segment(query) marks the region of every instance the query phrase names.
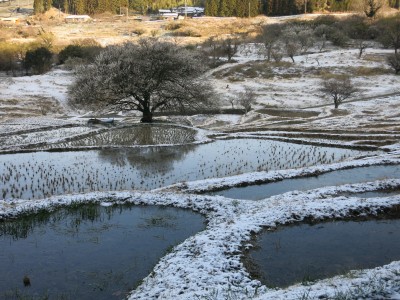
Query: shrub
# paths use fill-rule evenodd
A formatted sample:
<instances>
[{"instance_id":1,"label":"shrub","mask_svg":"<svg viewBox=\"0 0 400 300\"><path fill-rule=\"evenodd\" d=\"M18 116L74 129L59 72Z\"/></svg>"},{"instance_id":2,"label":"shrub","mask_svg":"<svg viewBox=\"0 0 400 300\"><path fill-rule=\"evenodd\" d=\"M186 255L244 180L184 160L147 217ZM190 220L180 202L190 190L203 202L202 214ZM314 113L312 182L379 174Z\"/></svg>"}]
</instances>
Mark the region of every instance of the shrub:
<instances>
[{"instance_id":1,"label":"shrub","mask_svg":"<svg viewBox=\"0 0 400 300\"><path fill-rule=\"evenodd\" d=\"M201 37L201 35L199 31L197 29L188 27L189 28L184 27L186 28L182 28L175 31L173 33L174 36L193 37Z\"/></svg>"},{"instance_id":2,"label":"shrub","mask_svg":"<svg viewBox=\"0 0 400 300\"><path fill-rule=\"evenodd\" d=\"M19 56L19 52L20 48L18 45L4 42L0 44L0 70L9 73L7 72L12 72L13 75L16 75L16 71L19 67L19 65L18 65L20 61Z\"/></svg>"},{"instance_id":3,"label":"shrub","mask_svg":"<svg viewBox=\"0 0 400 300\"><path fill-rule=\"evenodd\" d=\"M396 54L398 53L390 55L387 58L387 63L394 69L395 73L395 74L399 74L400 70L400 54Z\"/></svg>"},{"instance_id":4,"label":"shrub","mask_svg":"<svg viewBox=\"0 0 400 300\"><path fill-rule=\"evenodd\" d=\"M169 22L169 23L165 25L165 30L169 30L171 31L176 30L181 28L183 24L180 22Z\"/></svg>"},{"instance_id":5,"label":"shrub","mask_svg":"<svg viewBox=\"0 0 400 300\"><path fill-rule=\"evenodd\" d=\"M331 26L337 22L339 20L334 16L329 15L325 16L320 16L316 18L313 22L314 26L324 25Z\"/></svg>"},{"instance_id":6,"label":"shrub","mask_svg":"<svg viewBox=\"0 0 400 300\"><path fill-rule=\"evenodd\" d=\"M76 42L75 44L69 45L62 50L60 52L58 56L59 62L61 64L65 63L68 59L73 58L80 58L82 62L92 62L94 59L100 52L102 48L97 42L90 39L82 40Z\"/></svg>"},{"instance_id":7,"label":"shrub","mask_svg":"<svg viewBox=\"0 0 400 300\"><path fill-rule=\"evenodd\" d=\"M48 71L51 67L53 54L50 50L44 47L41 47L34 50L27 50L24 62L25 69L27 73L30 71L34 74L42 74Z\"/></svg>"},{"instance_id":8,"label":"shrub","mask_svg":"<svg viewBox=\"0 0 400 300\"><path fill-rule=\"evenodd\" d=\"M143 28L136 28L132 30L132 33L140 36L144 34L145 32L146 34L146 30Z\"/></svg>"},{"instance_id":9,"label":"shrub","mask_svg":"<svg viewBox=\"0 0 400 300\"><path fill-rule=\"evenodd\" d=\"M331 41L333 45L340 47L346 47L349 41L349 39L347 35L341 31L336 29L327 35L327 39Z\"/></svg>"},{"instance_id":10,"label":"shrub","mask_svg":"<svg viewBox=\"0 0 400 300\"><path fill-rule=\"evenodd\" d=\"M75 45L69 45L61 51L60 52L58 56L60 64L64 64L69 58L83 58L83 49L81 46Z\"/></svg>"}]
</instances>

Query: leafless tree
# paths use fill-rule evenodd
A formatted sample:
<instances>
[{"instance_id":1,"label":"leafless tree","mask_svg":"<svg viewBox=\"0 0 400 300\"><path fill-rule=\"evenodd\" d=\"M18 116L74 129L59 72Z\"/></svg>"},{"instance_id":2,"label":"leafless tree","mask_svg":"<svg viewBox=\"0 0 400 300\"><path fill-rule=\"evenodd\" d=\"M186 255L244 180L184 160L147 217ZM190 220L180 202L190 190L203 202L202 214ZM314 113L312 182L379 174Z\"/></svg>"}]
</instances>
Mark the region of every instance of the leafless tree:
<instances>
[{"instance_id":1,"label":"leafless tree","mask_svg":"<svg viewBox=\"0 0 400 300\"><path fill-rule=\"evenodd\" d=\"M368 42L362 39L358 39L357 41L356 39L356 43L355 41L357 47L359 51L359 56L357 57L361 58L365 50L370 46Z\"/></svg>"},{"instance_id":2,"label":"leafless tree","mask_svg":"<svg viewBox=\"0 0 400 300\"><path fill-rule=\"evenodd\" d=\"M400 48L400 15L396 15L392 17L384 18L378 21L377 27L380 31L380 35L377 39L386 47L393 47L396 54Z\"/></svg>"},{"instance_id":3,"label":"leafless tree","mask_svg":"<svg viewBox=\"0 0 400 300\"><path fill-rule=\"evenodd\" d=\"M265 53L268 61L270 61L272 56L272 52L274 47L278 42L280 38L282 30L282 25L278 24L271 24L264 26L262 29L262 34L261 38L265 49Z\"/></svg>"},{"instance_id":4,"label":"leafless tree","mask_svg":"<svg viewBox=\"0 0 400 300\"><path fill-rule=\"evenodd\" d=\"M75 83L69 89L69 103L74 106L95 109L111 106L121 110L137 110L143 114L142 122L152 122L154 112L160 110L183 111L189 109L194 110L212 106L212 87L200 78L205 69L200 56L188 50L171 43L163 42L152 38L140 40L137 44L129 43L111 46L100 53L92 65L79 69L76 73Z\"/></svg>"},{"instance_id":5,"label":"leafless tree","mask_svg":"<svg viewBox=\"0 0 400 300\"><path fill-rule=\"evenodd\" d=\"M273 58L274 62L278 63L282 60L283 56L281 49L277 46L276 46L272 49L271 56Z\"/></svg>"},{"instance_id":6,"label":"leafless tree","mask_svg":"<svg viewBox=\"0 0 400 300\"><path fill-rule=\"evenodd\" d=\"M246 114L251 110L252 104L254 104L256 99L256 95L252 89L248 87L245 87L245 91L244 92L240 92L237 97L238 97L238 104L244 108L245 115Z\"/></svg>"},{"instance_id":7,"label":"leafless tree","mask_svg":"<svg viewBox=\"0 0 400 300\"><path fill-rule=\"evenodd\" d=\"M296 56L299 52L300 48L299 44L292 40L287 40L285 43L285 48L287 56L291 58L292 62L295 63L294 56Z\"/></svg>"},{"instance_id":8,"label":"leafless tree","mask_svg":"<svg viewBox=\"0 0 400 300\"><path fill-rule=\"evenodd\" d=\"M390 66L394 69L395 73L395 74L399 74L400 70L400 54L392 54L387 57L387 61Z\"/></svg>"},{"instance_id":9,"label":"leafless tree","mask_svg":"<svg viewBox=\"0 0 400 300\"><path fill-rule=\"evenodd\" d=\"M339 76L325 78L322 82L322 86L320 89L320 91L333 98L335 109L339 107L342 102L350 97L359 90L353 85L349 76L345 75L337 75Z\"/></svg>"},{"instance_id":10,"label":"leafless tree","mask_svg":"<svg viewBox=\"0 0 400 300\"><path fill-rule=\"evenodd\" d=\"M223 54L227 57L228 61L228 63L232 61L233 56L237 54L239 46L240 46L241 42L240 42L239 38L235 37L230 37L228 38L223 40L221 44L221 46L222 54Z\"/></svg>"},{"instance_id":11,"label":"leafless tree","mask_svg":"<svg viewBox=\"0 0 400 300\"><path fill-rule=\"evenodd\" d=\"M313 31L307 27L300 25L296 26L288 26L282 33L282 39L284 44L284 48L288 57L290 57L294 64L295 61L293 57L299 54L306 52L309 48L313 46L314 42Z\"/></svg>"},{"instance_id":12,"label":"leafless tree","mask_svg":"<svg viewBox=\"0 0 400 300\"><path fill-rule=\"evenodd\" d=\"M217 66L220 61L222 54L221 44L221 40L217 37L212 36L205 41L202 48L205 55L210 59L211 59L211 66Z\"/></svg>"}]
</instances>

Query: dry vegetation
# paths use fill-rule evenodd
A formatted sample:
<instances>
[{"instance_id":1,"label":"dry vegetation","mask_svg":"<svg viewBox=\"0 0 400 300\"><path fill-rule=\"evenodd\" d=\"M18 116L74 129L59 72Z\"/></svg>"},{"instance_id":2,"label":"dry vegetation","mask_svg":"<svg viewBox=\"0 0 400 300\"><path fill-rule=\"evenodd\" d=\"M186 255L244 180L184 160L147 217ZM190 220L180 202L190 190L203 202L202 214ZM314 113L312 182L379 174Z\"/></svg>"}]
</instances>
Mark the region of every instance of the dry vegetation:
<instances>
[{"instance_id":1,"label":"dry vegetation","mask_svg":"<svg viewBox=\"0 0 400 300\"><path fill-rule=\"evenodd\" d=\"M57 49L81 39L91 38L103 45L113 44L145 37L155 36L169 39L173 38L178 42L184 44L196 44L201 43L211 36L240 35L247 37L254 37L259 33L261 26L266 23L267 17L261 17L249 19L231 18L207 18L180 20L175 21L169 20L157 20L151 21L149 17L143 17L142 21L138 21L135 17L122 17L109 14L94 15L91 22L76 24L68 24L64 22L65 14L54 8L42 15L32 16L32 2L21 0L21 13L17 13L15 1L11 5L0 3L0 17L17 17L21 19L18 25L7 22L0 22L0 41L5 41L22 43L31 42L37 38L38 32L42 29L54 35L54 44Z\"/></svg>"}]
</instances>

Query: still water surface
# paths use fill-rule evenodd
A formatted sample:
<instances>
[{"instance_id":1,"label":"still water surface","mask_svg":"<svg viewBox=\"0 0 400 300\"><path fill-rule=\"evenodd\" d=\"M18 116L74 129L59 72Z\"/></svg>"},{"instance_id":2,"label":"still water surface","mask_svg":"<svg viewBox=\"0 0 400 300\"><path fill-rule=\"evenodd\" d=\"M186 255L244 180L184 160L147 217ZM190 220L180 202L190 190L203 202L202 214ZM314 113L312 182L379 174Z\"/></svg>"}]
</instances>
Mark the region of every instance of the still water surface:
<instances>
[{"instance_id":1,"label":"still water surface","mask_svg":"<svg viewBox=\"0 0 400 300\"><path fill-rule=\"evenodd\" d=\"M171 248L204 228L204 217L188 210L167 207L120 205L107 207L92 204L76 207L69 207L50 213L46 212L33 216L22 217L14 221L0 222L0 299L15 299L16 292L23 295L44 297L48 295L50 299L121 299L147 276L161 257L165 255ZM31 285L25 288L23 281L24 276L29 276Z\"/></svg>"},{"instance_id":2,"label":"still water surface","mask_svg":"<svg viewBox=\"0 0 400 300\"><path fill-rule=\"evenodd\" d=\"M178 182L235 175L249 172L296 168L336 162L354 156L367 154L367 152L339 148L321 147L258 139L235 139L233 140L219 140L208 144L162 147L158 146L133 148L124 148L70 152L43 152L0 155L0 199L15 198L32 199L55 195L96 191L119 190L148 190L165 186Z\"/></svg>"},{"instance_id":3,"label":"still water surface","mask_svg":"<svg viewBox=\"0 0 400 300\"><path fill-rule=\"evenodd\" d=\"M388 165L386 166L373 166L342 170L334 171L317 176L293 179L287 179L276 182L244 187L233 188L221 191L209 193L215 195L220 195L231 198L239 199L258 200L270 197L271 196L295 190L299 190L301 191L323 187L372 181L393 178L400 178L400 165ZM363 197L363 195L354 194L355 197ZM384 197L385 195L381 194L376 197ZM368 196L370 197L374 197L374 193Z\"/></svg>"},{"instance_id":4,"label":"still water surface","mask_svg":"<svg viewBox=\"0 0 400 300\"><path fill-rule=\"evenodd\" d=\"M250 251L249 256L251 260L257 267L261 281L268 286L275 287L285 287L295 283L331 277L339 274L343 274L353 269L372 268L386 264L400 259L400 220L394 219L392 220L372 220L359 222L355 221L340 221L323 223L311 225L306 224L284 227L272 232L264 232L259 238L257 244L259 246Z\"/></svg>"}]
</instances>

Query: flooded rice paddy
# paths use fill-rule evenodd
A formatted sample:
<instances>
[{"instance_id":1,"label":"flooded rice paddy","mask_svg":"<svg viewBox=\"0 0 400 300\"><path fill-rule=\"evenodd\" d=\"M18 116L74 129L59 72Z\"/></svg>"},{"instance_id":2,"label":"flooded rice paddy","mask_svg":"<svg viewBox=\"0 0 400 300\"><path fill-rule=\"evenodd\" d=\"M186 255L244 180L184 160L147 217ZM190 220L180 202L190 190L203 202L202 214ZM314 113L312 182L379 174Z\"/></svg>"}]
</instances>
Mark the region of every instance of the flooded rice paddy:
<instances>
[{"instance_id":1,"label":"flooded rice paddy","mask_svg":"<svg viewBox=\"0 0 400 300\"><path fill-rule=\"evenodd\" d=\"M339 148L310 146L276 141L256 139L234 139L230 140L220 140L210 143L198 145L163 146L105 149L101 150L58 152L44 152L9 154L0 155L0 199L16 198L29 199L35 199L55 195L95 191L118 190L148 190L165 186L178 182L235 175L249 172L296 168L336 162L352 156L363 155L367 152Z\"/></svg>"},{"instance_id":2,"label":"flooded rice paddy","mask_svg":"<svg viewBox=\"0 0 400 300\"><path fill-rule=\"evenodd\" d=\"M32 132L24 132L13 134L0 133L0 150L5 150L14 148L18 148L26 150L47 150L51 149L80 148L122 147L128 147L142 145L163 145L184 144L194 142L197 131L193 129L171 125L151 124L145 125L141 124L122 127L101 127L80 126L56 128L49 130L40 130Z\"/></svg>"},{"instance_id":3,"label":"flooded rice paddy","mask_svg":"<svg viewBox=\"0 0 400 300\"><path fill-rule=\"evenodd\" d=\"M161 257L186 238L205 228L204 217L187 210L166 207L117 205L105 207L94 204L88 204L58 210L54 212L45 212L32 216L26 216L13 221L0 221L0 264L2 268L0 284L0 299L43 299L122 299L148 275Z\"/></svg>"},{"instance_id":4,"label":"flooded rice paddy","mask_svg":"<svg viewBox=\"0 0 400 300\"><path fill-rule=\"evenodd\" d=\"M214 195L220 195L231 198L237 199L258 200L270 197L271 196L295 190L299 190L301 191L318 188L326 186L330 186L348 184L380 180L390 178L400 178L400 165L389 165L381 166L377 166L361 167L357 168L334 171L317 176L282 180L277 182L255 185L244 187L233 188L226 190L210 193ZM356 194L353 196L362 197L362 195ZM377 197L385 197L381 195Z\"/></svg>"},{"instance_id":5,"label":"flooded rice paddy","mask_svg":"<svg viewBox=\"0 0 400 300\"><path fill-rule=\"evenodd\" d=\"M377 267L400 259L400 219L392 220L372 220L359 222L355 221L343 221L329 222L312 225L305 224L282 227L274 231L265 231L257 241L257 247L249 252L248 267L250 262L254 274L266 285L272 287L286 287L295 283L311 281L330 277L340 274L344 274L350 270Z\"/></svg>"},{"instance_id":6,"label":"flooded rice paddy","mask_svg":"<svg viewBox=\"0 0 400 300\"><path fill-rule=\"evenodd\" d=\"M148 125L132 126L123 128L119 128L112 130L107 130L95 134L91 134L82 138L70 141L52 144L48 146L49 149L54 148L68 148L85 147L124 146L145 145L184 144L194 142L197 131L191 129L172 126L168 126Z\"/></svg>"}]
</instances>

